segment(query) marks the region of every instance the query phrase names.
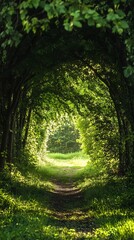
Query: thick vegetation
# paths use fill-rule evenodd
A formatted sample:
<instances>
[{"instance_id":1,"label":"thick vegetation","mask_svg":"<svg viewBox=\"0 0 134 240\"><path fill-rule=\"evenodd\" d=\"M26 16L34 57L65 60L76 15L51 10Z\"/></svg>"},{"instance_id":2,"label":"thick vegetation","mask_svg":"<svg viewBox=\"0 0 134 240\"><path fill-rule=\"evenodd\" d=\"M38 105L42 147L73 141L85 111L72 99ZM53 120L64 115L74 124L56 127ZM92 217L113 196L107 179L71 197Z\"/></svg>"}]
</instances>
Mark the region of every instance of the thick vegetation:
<instances>
[{"instance_id":1,"label":"thick vegetation","mask_svg":"<svg viewBox=\"0 0 134 240\"><path fill-rule=\"evenodd\" d=\"M30 120L34 115L48 119L52 113L60 111L64 109L73 111L74 107L80 108L80 104L84 103L87 107L91 106L90 97L89 93L83 96L82 88L77 88L78 78L75 77L81 75L82 82L85 83L85 77L92 81L96 78L107 86L111 98L113 102L118 123L119 140L117 144L119 156L119 173L123 175L129 172L133 172L134 140L133 134L134 130L134 117L133 76L134 72L133 67L133 1L117 0L112 1L110 4L106 1L67 1L57 0L51 1L31 0L29 1L10 1L2 2L0 7L1 17L0 38L1 44L0 53L1 51L0 72L1 76L0 89L0 107L1 111L0 126L0 165L2 170L6 163L10 166L19 155L19 150L23 151L26 145ZM72 74L72 80L68 77Z\"/></svg>"},{"instance_id":2,"label":"thick vegetation","mask_svg":"<svg viewBox=\"0 0 134 240\"><path fill-rule=\"evenodd\" d=\"M75 125L69 119L65 119L61 118L61 124L58 123L60 122L54 124L55 123L51 124L48 129L48 139L46 145L47 143L47 150L51 152L67 153L76 152L80 150L80 147L77 141L79 137L79 133L77 129L76 131ZM52 125L53 127L54 129L52 129ZM53 125L54 125L56 126L54 127Z\"/></svg>"}]
</instances>

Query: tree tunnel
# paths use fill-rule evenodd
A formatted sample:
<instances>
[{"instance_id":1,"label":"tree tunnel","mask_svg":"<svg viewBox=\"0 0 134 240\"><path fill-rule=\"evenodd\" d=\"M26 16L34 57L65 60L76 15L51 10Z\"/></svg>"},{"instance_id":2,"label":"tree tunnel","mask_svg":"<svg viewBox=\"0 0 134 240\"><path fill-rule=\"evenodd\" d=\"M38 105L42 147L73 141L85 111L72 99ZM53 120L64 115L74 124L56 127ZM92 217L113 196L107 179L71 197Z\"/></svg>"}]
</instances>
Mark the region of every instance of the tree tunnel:
<instances>
[{"instance_id":1,"label":"tree tunnel","mask_svg":"<svg viewBox=\"0 0 134 240\"><path fill-rule=\"evenodd\" d=\"M130 81L124 75L124 69L127 65L127 58L126 47L124 43L125 36L117 31L113 31L113 26L106 27L104 23L103 27L96 27L100 20L99 15L96 23L92 25L84 21L83 25L80 25L82 20L74 22L74 28L69 29L69 20L65 19L64 25L60 16L62 16L62 10L56 18L53 12L51 18L48 14L48 24L46 16L40 14L40 9L43 5L26 5L24 0L19 6L17 2L12 5L14 9L20 10L19 23L16 21L16 27L12 32L8 32L8 38L10 42L7 42L7 36L5 31L4 41L5 45L2 45L1 50L2 57L0 62L1 66L0 75L1 73L0 90L0 107L1 111L0 122L0 168L3 169L6 163L10 165L19 156L19 152L25 148L26 144L30 121L33 111L38 118L46 117L46 119L50 117L52 112L60 111L59 109L65 109L69 112L74 111L74 107L81 115L81 105L90 110L92 107L92 102L88 91L83 93L80 86L85 83L90 87L91 83L100 82L104 84L108 90L114 106L118 123L119 142L118 140L119 174L123 175L132 170L134 166L133 158L134 154L134 140L133 136L134 130L134 115L133 86ZM5 9L8 11L11 6L3 3L0 9ZM17 19L18 17L17 12L10 13L10 18ZM126 16L117 11L121 23ZM37 23L31 22L38 12L39 18L35 17ZM118 6L123 9L119 11L127 11L123 4ZM46 31L43 31L43 24L49 25ZM5 23L7 15L3 12L3 22ZM123 26L119 28L124 32L127 27ZM42 20L46 21L38 28L38 23L40 24ZM49 14L50 9L45 7L45 11ZM108 19L112 15L107 15L108 22L113 21ZM17 43L18 32L21 35ZM5 26L9 31L9 26L14 23ZM76 13L76 9L70 10ZM24 25L25 16L27 20ZM109 6L105 3L108 10ZM22 13L25 15L23 20ZM41 0L36 2L40 4ZM92 18L90 15L88 21ZM73 2L69 4L73 6ZM76 8L80 7L76 4ZM114 4L111 8L115 8ZM15 31L16 35L14 35L13 31ZM47 6L52 6L47 3ZM31 21L28 17L31 16Z\"/></svg>"}]
</instances>

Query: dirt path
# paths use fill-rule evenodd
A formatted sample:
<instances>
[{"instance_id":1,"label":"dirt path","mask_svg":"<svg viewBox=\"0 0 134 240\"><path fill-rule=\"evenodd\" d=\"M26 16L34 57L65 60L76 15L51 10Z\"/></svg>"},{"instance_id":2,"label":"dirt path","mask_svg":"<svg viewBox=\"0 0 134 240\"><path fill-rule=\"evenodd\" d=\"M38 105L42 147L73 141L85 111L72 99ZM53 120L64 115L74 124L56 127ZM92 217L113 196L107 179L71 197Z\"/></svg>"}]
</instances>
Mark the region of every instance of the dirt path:
<instances>
[{"instance_id":1,"label":"dirt path","mask_svg":"<svg viewBox=\"0 0 134 240\"><path fill-rule=\"evenodd\" d=\"M83 204L85 200L84 198L84 194L82 193L81 189L77 188L74 184L70 182L65 184L63 184L56 182L55 181L53 191L50 193L52 193L51 206L53 210L53 216L57 221L57 226L59 225L63 227L66 227L70 229L74 229L78 232L84 235L85 234L93 231L94 225L93 217L91 216L87 210L83 209Z\"/></svg>"}]
</instances>

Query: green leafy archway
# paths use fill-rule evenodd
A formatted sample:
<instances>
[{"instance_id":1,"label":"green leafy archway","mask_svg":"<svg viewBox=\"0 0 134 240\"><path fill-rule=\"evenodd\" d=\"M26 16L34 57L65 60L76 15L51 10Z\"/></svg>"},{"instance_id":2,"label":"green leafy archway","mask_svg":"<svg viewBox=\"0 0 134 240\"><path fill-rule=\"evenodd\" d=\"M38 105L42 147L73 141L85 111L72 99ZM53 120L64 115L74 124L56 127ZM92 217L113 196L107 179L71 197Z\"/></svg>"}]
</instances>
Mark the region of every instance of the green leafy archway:
<instances>
[{"instance_id":1,"label":"green leafy archway","mask_svg":"<svg viewBox=\"0 0 134 240\"><path fill-rule=\"evenodd\" d=\"M79 102L89 103L86 97L76 90L64 76L66 71L77 74L75 67L80 68L85 67L86 75L90 77L95 76L107 85L116 110L120 135L119 152L120 163L119 170L122 174L133 169L134 142L133 137L134 127L133 68L132 64L133 60L133 22L132 1L127 2L119 0L113 1L110 5L105 1L77 1L48 1L44 2L39 0L31 1L11 2L3 2L0 7L1 15L1 63L1 81L0 85L1 111L1 120L0 124L1 132L0 136L1 140L0 159L1 168L5 166L5 161L10 164L13 158L13 151L18 142L24 147L26 141L30 118L32 111L38 112L39 106L42 106L45 98L46 116L47 114L47 109L51 108L55 101L69 108L67 102L70 101L79 107ZM68 68L65 72L64 67L60 67L63 62L68 64ZM25 129L25 134L23 135L23 129Z\"/></svg>"}]
</instances>

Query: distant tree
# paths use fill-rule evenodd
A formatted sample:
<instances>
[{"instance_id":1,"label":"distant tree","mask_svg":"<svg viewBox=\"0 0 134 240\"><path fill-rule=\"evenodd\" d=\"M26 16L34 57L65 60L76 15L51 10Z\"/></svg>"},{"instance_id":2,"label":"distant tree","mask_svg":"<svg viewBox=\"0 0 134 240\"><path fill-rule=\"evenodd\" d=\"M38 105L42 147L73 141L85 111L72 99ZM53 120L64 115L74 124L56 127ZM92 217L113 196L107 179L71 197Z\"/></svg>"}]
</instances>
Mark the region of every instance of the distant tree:
<instances>
[{"instance_id":1,"label":"distant tree","mask_svg":"<svg viewBox=\"0 0 134 240\"><path fill-rule=\"evenodd\" d=\"M80 145L77 141L79 136L79 133L77 129L76 131L75 125L70 121L66 119L60 124L59 124L55 130L55 131L50 132L48 136L47 146L47 150L51 152L67 153L71 152L75 152L80 150Z\"/></svg>"}]
</instances>

